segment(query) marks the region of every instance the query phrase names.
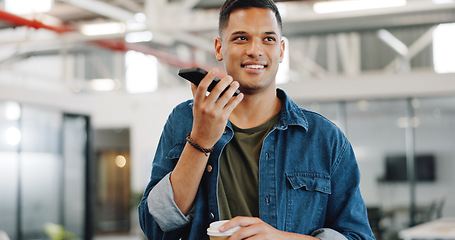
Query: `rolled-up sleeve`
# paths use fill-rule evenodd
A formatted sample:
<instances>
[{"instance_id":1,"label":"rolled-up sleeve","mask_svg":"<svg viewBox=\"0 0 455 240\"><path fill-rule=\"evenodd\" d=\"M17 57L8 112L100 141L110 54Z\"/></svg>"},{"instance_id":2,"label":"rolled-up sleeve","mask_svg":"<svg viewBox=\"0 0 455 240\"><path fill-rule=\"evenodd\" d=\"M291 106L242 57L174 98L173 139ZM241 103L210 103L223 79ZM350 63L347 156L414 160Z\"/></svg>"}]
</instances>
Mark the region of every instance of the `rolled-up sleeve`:
<instances>
[{"instance_id":1,"label":"rolled-up sleeve","mask_svg":"<svg viewBox=\"0 0 455 240\"><path fill-rule=\"evenodd\" d=\"M317 238L318 238L322 240L347 240L347 238L345 236L338 232L332 229L326 228L323 228L316 230L310 235Z\"/></svg>"},{"instance_id":2,"label":"rolled-up sleeve","mask_svg":"<svg viewBox=\"0 0 455 240\"><path fill-rule=\"evenodd\" d=\"M186 217L180 210L174 201L174 197L172 187L170 180L170 172L150 191L148 198L147 197L148 210L162 230L166 232L180 228L186 225L191 221L193 213L192 209Z\"/></svg>"}]
</instances>

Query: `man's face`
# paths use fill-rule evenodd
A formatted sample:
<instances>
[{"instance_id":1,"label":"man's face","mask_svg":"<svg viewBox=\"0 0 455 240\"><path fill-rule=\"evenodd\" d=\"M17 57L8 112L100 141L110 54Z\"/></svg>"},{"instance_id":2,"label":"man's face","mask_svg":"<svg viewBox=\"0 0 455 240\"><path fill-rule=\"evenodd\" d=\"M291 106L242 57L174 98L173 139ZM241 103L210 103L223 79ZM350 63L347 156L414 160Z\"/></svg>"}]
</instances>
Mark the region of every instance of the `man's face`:
<instances>
[{"instance_id":1,"label":"man's face","mask_svg":"<svg viewBox=\"0 0 455 240\"><path fill-rule=\"evenodd\" d=\"M245 93L252 92L266 88L271 88L275 89L275 78L279 64L283 60L284 43L281 39L281 32L274 13L271 9L253 8L239 9L232 12L229 19L228 25L222 32L222 36L216 40L215 44L217 61L223 60L226 68L227 74L232 76L234 80L240 82L240 90Z\"/></svg>"}]
</instances>

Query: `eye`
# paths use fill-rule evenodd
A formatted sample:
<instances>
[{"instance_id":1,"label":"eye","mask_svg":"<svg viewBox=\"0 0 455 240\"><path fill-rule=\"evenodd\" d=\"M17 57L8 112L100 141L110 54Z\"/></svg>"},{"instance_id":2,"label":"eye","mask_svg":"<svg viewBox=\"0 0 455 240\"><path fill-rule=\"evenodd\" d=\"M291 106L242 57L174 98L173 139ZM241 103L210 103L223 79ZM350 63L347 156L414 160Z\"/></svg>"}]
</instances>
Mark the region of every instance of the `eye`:
<instances>
[{"instance_id":1,"label":"eye","mask_svg":"<svg viewBox=\"0 0 455 240\"><path fill-rule=\"evenodd\" d=\"M273 37L266 37L264 40L264 41L269 42L274 42L277 40Z\"/></svg>"},{"instance_id":2,"label":"eye","mask_svg":"<svg viewBox=\"0 0 455 240\"><path fill-rule=\"evenodd\" d=\"M238 36L233 39L235 41L245 41L248 39L244 36Z\"/></svg>"}]
</instances>

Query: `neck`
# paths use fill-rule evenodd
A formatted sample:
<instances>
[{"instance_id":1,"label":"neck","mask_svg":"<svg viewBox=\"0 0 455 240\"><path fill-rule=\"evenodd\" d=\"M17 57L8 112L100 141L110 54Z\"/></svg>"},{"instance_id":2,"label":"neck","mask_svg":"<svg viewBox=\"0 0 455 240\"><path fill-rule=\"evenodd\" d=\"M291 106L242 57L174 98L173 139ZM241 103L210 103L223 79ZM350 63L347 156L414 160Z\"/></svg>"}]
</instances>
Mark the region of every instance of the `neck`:
<instances>
[{"instance_id":1,"label":"neck","mask_svg":"<svg viewBox=\"0 0 455 240\"><path fill-rule=\"evenodd\" d=\"M281 109L281 102L276 94L276 90L273 88L273 93L255 94L245 94L244 98L231 114L229 120L237 126L244 129L258 126L266 122L275 116Z\"/></svg>"}]
</instances>

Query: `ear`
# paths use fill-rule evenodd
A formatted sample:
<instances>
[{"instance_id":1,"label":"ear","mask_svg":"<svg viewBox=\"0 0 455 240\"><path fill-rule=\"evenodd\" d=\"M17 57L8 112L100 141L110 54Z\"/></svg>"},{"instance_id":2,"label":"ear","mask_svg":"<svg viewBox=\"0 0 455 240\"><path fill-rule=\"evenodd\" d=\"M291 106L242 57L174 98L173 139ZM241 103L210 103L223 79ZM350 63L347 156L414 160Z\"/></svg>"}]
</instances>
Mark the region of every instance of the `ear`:
<instances>
[{"instance_id":1,"label":"ear","mask_svg":"<svg viewBox=\"0 0 455 240\"><path fill-rule=\"evenodd\" d=\"M284 58L285 46L285 41L282 39L280 43L280 62L281 64Z\"/></svg>"},{"instance_id":2,"label":"ear","mask_svg":"<svg viewBox=\"0 0 455 240\"><path fill-rule=\"evenodd\" d=\"M221 61L223 60L222 51L222 41L220 37L217 37L215 40L215 49L216 57L217 61Z\"/></svg>"}]
</instances>

